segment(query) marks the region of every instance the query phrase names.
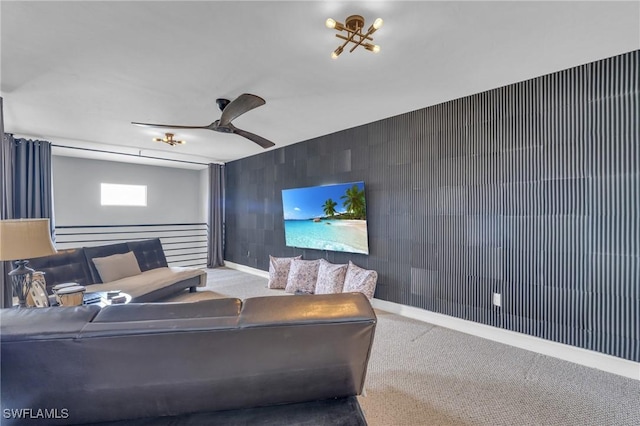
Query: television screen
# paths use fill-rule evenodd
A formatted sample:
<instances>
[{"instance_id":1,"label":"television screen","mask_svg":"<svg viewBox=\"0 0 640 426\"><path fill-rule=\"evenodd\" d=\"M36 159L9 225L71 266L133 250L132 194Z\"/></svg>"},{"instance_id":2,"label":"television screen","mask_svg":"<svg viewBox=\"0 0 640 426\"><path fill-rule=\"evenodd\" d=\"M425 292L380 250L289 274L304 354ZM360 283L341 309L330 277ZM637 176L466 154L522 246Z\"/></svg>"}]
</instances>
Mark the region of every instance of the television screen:
<instances>
[{"instance_id":1,"label":"television screen","mask_svg":"<svg viewBox=\"0 0 640 426\"><path fill-rule=\"evenodd\" d=\"M282 196L286 245L292 247L368 254L368 245L364 181L347 183L282 190Z\"/></svg>"}]
</instances>

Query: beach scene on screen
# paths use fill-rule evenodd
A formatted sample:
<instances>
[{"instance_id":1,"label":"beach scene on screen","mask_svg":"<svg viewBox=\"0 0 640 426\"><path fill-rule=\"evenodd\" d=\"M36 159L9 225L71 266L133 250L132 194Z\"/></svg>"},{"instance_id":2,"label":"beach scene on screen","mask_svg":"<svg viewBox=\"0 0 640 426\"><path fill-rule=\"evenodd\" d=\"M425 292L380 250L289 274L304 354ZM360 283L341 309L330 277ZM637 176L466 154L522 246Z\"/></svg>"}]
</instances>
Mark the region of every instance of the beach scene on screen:
<instances>
[{"instance_id":1,"label":"beach scene on screen","mask_svg":"<svg viewBox=\"0 0 640 426\"><path fill-rule=\"evenodd\" d=\"M282 191L282 196L286 245L292 247L368 254L368 245L364 181L302 188L286 189Z\"/></svg>"}]
</instances>

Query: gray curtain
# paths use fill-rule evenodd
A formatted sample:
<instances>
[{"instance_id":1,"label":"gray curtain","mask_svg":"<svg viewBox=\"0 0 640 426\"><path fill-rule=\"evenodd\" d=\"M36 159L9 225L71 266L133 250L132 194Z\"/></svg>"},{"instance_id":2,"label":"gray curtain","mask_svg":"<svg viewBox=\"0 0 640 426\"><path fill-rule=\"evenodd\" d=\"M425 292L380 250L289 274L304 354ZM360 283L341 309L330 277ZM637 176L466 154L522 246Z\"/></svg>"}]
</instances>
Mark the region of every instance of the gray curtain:
<instances>
[{"instance_id":1,"label":"gray curtain","mask_svg":"<svg viewBox=\"0 0 640 426\"><path fill-rule=\"evenodd\" d=\"M14 185L13 208L15 218L50 218L52 238L55 242L55 231L53 209L52 173L51 166L51 144L46 141L36 140L14 139Z\"/></svg>"},{"instance_id":2,"label":"gray curtain","mask_svg":"<svg viewBox=\"0 0 640 426\"><path fill-rule=\"evenodd\" d=\"M0 198L1 202L0 209L1 219L24 218L50 218L52 238L55 242L54 234L55 226L54 222L51 159L51 143L44 141L34 141L22 139L15 139L12 134L3 134L0 167L0 174L2 181ZM2 273L3 280L2 291L2 307L11 307L12 297L12 290L6 273L13 268L5 262Z\"/></svg>"},{"instance_id":3,"label":"gray curtain","mask_svg":"<svg viewBox=\"0 0 640 426\"><path fill-rule=\"evenodd\" d=\"M216 164L209 164L208 168L209 174L209 201L208 224L209 231L208 246L208 258L207 267L212 268L224 266L224 216L225 186L224 165Z\"/></svg>"},{"instance_id":4,"label":"gray curtain","mask_svg":"<svg viewBox=\"0 0 640 426\"><path fill-rule=\"evenodd\" d=\"M3 108L3 98L0 96L0 135L2 135L0 143L0 219L11 219L13 216L13 205L12 201L13 195L12 154L11 142L4 133ZM12 298L12 294L11 287L9 283L8 272L12 269L9 262L0 262L0 307L6 307L11 306Z\"/></svg>"}]
</instances>

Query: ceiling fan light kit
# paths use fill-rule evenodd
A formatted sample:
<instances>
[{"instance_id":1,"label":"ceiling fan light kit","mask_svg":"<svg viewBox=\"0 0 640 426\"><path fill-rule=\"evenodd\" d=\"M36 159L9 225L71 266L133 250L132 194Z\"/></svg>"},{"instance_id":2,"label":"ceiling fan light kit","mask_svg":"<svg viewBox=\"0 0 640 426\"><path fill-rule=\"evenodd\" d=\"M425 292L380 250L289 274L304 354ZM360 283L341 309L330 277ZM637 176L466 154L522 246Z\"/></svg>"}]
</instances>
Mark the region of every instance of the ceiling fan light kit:
<instances>
[{"instance_id":1,"label":"ceiling fan light kit","mask_svg":"<svg viewBox=\"0 0 640 426\"><path fill-rule=\"evenodd\" d=\"M326 28L334 29L339 32L345 32L346 34L335 34L336 37L344 40L343 44L337 47L331 54L332 59L337 59L349 42L354 44L349 51L351 54L358 46L362 46L367 50L376 53L380 52L380 46L372 44L373 38L370 36L384 24L382 18L377 18L372 25L370 25L365 34L362 32L364 27L365 21L363 17L359 15L352 15L347 17L344 24L337 21L329 17L325 22Z\"/></svg>"},{"instance_id":2,"label":"ceiling fan light kit","mask_svg":"<svg viewBox=\"0 0 640 426\"><path fill-rule=\"evenodd\" d=\"M167 144L171 146L173 146L186 143L186 141L182 140L178 140L174 139L174 134L172 133L165 133L165 137L163 138L154 138L153 141L158 142L162 142Z\"/></svg>"}]
</instances>

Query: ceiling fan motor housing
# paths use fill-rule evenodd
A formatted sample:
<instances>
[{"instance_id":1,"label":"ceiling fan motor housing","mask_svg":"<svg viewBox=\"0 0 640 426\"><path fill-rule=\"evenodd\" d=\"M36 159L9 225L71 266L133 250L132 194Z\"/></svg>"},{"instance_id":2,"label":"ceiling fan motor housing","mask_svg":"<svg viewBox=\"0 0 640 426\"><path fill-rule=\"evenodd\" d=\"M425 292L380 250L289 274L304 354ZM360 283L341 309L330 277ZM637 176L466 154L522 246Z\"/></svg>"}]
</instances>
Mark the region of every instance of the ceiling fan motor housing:
<instances>
[{"instance_id":1,"label":"ceiling fan motor housing","mask_svg":"<svg viewBox=\"0 0 640 426\"><path fill-rule=\"evenodd\" d=\"M215 100L220 110L223 111L225 108L230 102L230 100L222 98L219 98Z\"/></svg>"}]
</instances>

